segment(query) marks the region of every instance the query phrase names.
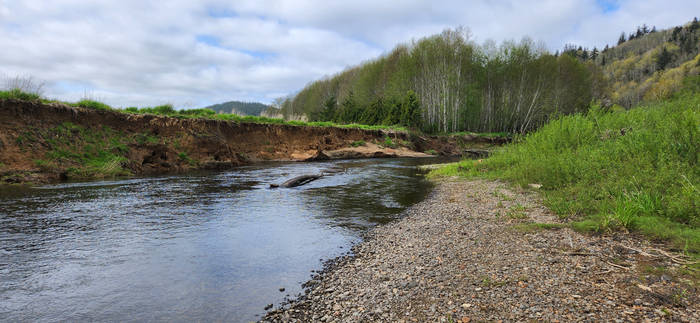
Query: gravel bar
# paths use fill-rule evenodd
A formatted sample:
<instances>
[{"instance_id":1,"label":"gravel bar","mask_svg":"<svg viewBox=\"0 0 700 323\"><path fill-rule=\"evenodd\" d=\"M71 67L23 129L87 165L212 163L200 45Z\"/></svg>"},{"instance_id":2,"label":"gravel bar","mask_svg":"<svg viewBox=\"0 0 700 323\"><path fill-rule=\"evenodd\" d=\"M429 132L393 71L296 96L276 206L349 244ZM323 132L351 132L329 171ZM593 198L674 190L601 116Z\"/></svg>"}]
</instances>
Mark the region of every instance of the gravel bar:
<instances>
[{"instance_id":1,"label":"gravel bar","mask_svg":"<svg viewBox=\"0 0 700 323\"><path fill-rule=\"evenodd\" d=\"M340 257L329 263L324 271L305 283L306 293L294 300L268 312L262 322L476 322L480 321L621 322L700 322L697 283L679 263L680 257L671 258L651 242L625 233L606 235L581 234L559 224L558 218L542 205L537 193L493 181L449 179L438 181L434 190L427 199L407 209L404 218L371 230L362 242L354 246L352 256ZM547 223L552 225L535 225L531 223Z\"/></svg>"}]
</instances>

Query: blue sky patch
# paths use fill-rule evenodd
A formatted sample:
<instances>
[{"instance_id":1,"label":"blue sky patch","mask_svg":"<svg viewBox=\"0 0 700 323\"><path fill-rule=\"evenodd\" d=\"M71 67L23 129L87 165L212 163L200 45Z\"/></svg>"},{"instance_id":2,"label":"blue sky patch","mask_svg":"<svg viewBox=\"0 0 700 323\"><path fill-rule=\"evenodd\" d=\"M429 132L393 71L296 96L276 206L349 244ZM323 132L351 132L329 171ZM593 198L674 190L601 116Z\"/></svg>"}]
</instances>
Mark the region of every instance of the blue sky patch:
<instances>
[{"instance_id":1,"label":"blue sky patch","mask_svg":"<svg viewBox=\"0 0 700 323\"><path fill-rule=\"evenodd\" d=\"M613 0L596 0L597 5L602 8L604 13L610 13L615 11L619 9L620 5L619 6L619 1Z\"/></svg>"}]
</instances>

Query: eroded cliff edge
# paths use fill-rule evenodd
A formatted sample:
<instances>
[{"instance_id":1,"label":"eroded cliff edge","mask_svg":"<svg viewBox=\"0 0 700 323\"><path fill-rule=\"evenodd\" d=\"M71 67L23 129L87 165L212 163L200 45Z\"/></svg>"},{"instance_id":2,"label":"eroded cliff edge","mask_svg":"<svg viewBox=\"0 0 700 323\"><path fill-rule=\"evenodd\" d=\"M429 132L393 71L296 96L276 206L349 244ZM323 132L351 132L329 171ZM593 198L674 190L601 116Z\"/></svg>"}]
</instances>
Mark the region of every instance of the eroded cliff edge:
<instances>
[{"instance_id":1,"label":"eroded cliff edge","mask_svg":"<svg viewBox=\"0 0 700 323\"><path fill-rule=\"evenodd\" d=\"M71 178L93 178L120 175L137 175L184 171L195 169L223 169L263 161L281 160L296 161L330 158L405 157L429 156L429 154L460 155L468 148L502 144L506 139L497 137L457 136L429 136L381 130L368 130L349 128L301 126L282 124L243 123L210 119L185 119L158 115L130 114L117 111L80 108L57 103L43 103L39 101L0 100L0 183L43 182Z\"/></svg>"}]
</instances>

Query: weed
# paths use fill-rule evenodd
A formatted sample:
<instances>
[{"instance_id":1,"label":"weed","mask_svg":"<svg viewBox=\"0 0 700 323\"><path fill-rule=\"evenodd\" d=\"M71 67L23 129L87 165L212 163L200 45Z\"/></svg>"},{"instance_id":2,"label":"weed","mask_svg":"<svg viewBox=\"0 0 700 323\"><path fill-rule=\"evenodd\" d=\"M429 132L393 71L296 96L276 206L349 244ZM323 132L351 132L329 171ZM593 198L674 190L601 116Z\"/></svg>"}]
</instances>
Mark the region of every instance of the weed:
<instances>
[{"instance_id":1,"label":"weed","mask_svg":"<svg viewBox=\"0 0 700 323\"><path fill-rule=\"evenodd\" d=\"M515 199L511 197L502 192L497 190L491 193L493 196L499 198L500 200L507 201L511 201Z\"/></svg>"},{"instance_id":2,"label":"weed","mask_svg":"<svg viewBox=\"0 0 700 323\"><path fill-rule=\"evenodd\" d=\"M525 207L519 204L510 207L508 212L505 214L509 217L513 219L522 219L527 218L527 214L525 213L526 209Z\"/></svg>"},{"instance_id":3,"label":"weed","mask_svg":"<svg viewBox=\"0 0 700 323\"><path fill-rule=\"evenodd\" d=\"M424 153L431 155L438 155L438 152L432 149L425 151Z\"/></svg>"},{"instance_id":4,"label":"weed","mask_svg":"<svg viewBox=\"0 0 700 323\"><path fill-rule=\"evenodd\" d=\"M366 144L367 143L363 140L358 140L360 141L353 141L351 144L352 148L353 147L365 146Z\"/></svg>"},{"instance_id":5,"label":"weed","mask_svg":"<svg viewBox=\"0 0 700 323\"><path fill-rule=\"evenodd\" d=\"M187 163L192 166L194 166L198 163L196 161L189 157L187 153L185 152L181 152L178 154L178 158L182 161Z\"/></svg>"},{"instance_id":6,"label":"weed","mask_svg":"<svg viewBox=\"0 0 700 323\"><path fill-rule=\"evenodd\" d=\"M568 226L564 224L554 223L538 223L534 222L532 223L525 223L514 225L513 229L520 232L527 233L545 230L554 230L562 228Z\"/></svg>"},{"instance_id":7,"label":"weed","mask_svg":"<svg viewBox=\"0 0 700 323\"><path fill-rule=\"evenodd\" d=\"M391 148L395 148L397 147L395 143L393 141L389 136L386 136L381 144L381 146Z\"/></svg>"}]
</instances>

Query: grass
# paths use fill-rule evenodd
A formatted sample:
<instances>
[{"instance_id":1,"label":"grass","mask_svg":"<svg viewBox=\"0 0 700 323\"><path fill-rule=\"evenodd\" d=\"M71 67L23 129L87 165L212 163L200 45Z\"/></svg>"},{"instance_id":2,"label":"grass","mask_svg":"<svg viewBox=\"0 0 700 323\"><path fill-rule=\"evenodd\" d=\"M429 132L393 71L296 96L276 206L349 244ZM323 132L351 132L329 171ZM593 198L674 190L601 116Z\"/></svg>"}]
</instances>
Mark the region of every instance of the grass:
<instances>
[{"instance_id":1,"label":"grass","mask_svg":"<svg viewBox=\"0 0 700 323\"><path fill-rule=\"evenodd\" d=\"M35 93L30 93L23 91L19 89L12 89L10 90L0 91L0 99L7 99L30 100L36 100L40 99L40 95Z\"/></svg>"},{"instance_id":2,"label":"grass","mask_svg":"<svg viewBox=\"0 0 700 323\"><path fill-rule=\"evenodd\" d=\"M351 143L352 148L353 147L357 147L364 146L366 145L366 142L363 140L358 140L360 141L355 141Z\"/></svg>"},{"instance_id":3,"label":"grass","mask_svg":"<svg viewBox=\"0 0 700 323\"><path fill-rule=\"evenodd\" d=\"M546 230L554 230L562 228L567 226L566 224L554 223L541 223L534 222L530 223L524 223L518 224L513 226L514 230L521 232L527 233Z\"/></svg>"},{"instance_id":4,"label":"grass","mask_svg":"<svg viewBox=\"0 0 700 323\"><path fill-rule=\"evenodd\" d=\"M384 141L383 141L379 144L384 147L392 148L396 148L397 146L389 136L385 136Z\"/></svg>"},{"instance_id":5,"label":"grass","mask_svg":"<svg viewBox=\"0 0 700 323\"><path fill-rule=\"evenodd\" d=\"M545 204L562 218L570 218L573 228L585 231L608 232L618 230L627 230L640 233L651 239L670 242L674 247L696 256L700 251L700 171L698 164L700 150L700 94L693 93L680 96L672 100L639 107L628 111L606 112L594 106L588 113L561 117L519 140L496 151L492 157L480 161L466 160L432 171L429 176L458 176L503 179L527 188L528 184L540 184Z\"/></svg>"},{"instance_id":6,"label":"grass","mask_svg":"<svg viewBox=\"0 0 700 323\"><path fill-rule=\"evenodd\" d=\"M124 155L128 150L126 145L127 141L124 136L108 127L87 128L79 126L69 122L65 122L38 135L43 137L49 147L44 159L35 161L38 167L45 169L53 169L59 171L58 165L69 165L64 171L65 176L69 178L97 178L112 177L131 174L123 167L127 159Z\"/></svg>"}]
</instances>

